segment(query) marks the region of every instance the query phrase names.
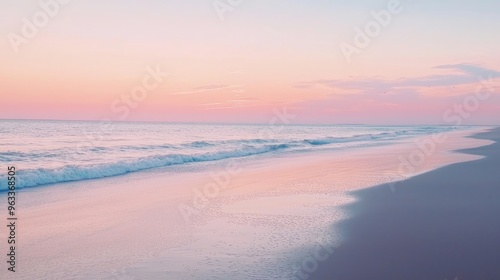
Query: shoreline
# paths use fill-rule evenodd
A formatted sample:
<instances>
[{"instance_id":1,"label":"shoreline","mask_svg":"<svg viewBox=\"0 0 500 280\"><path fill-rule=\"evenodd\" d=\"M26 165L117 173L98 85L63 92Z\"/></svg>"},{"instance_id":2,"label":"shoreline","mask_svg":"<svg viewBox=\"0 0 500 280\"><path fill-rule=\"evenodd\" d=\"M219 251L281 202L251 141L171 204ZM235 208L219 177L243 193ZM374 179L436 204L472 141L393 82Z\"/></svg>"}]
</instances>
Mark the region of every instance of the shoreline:
<instances>
[{"instance_id":1,"label":"shoreline","mask_svg":"<svg viewBox=\"0 0 500 280\"><path fill-rule=\"evenodd\" d=\"M500 257L500 246L497 239L500 234L500 220L497 215L500 211L500 128L496 127L488 132L476 134L472 138L497 141L490 145L468 149L463 149L455 152L484 157L477 160L448 165L397 183L395 192L387 192L387 184L352 192L357 201L344 207L356 213L350 218L336 225L346 232L347 239L324 261L320 263L310 279L478 279L500 279L500 269L497 262Z\"/></svg>"},{"instance_id":2,"label":"shoreline","mask_svg":"<svg viewBox=\"0 0 500 280\"><path fill-rule=\"evenodd\" d=\"M227 172L230 161L200 167L188 166L86 181L64 183L37 188L19 190L23 241L19 250L23 255L19 263L21 272L16 279L29 279L33 277L56 277L70 279L111 279L127 277L131 279L152 279L160 277L199 279L230 277L238 280L294 273L290 264L308 254L307 245L332 236L334 242L342 243L346 234L336 229L332 235L328 225L348 219L352 214L341 207L354 201L350 191L380 184L395 179L382 171L397 170L397 155L407 154L414 149L417 137L391 144L343 151L318 152L238 161L235 167L242 170L236 173ZM421 166L422 172L450 163L474 160L475 157L449 152L458 147L481 146L488 142L465 138L478 129L449 132L450 140L444 145L437 147L435 153ZM206 194L207 205L197 209L192 200L216 182L210 174L218 174L220 180L229 179L227 186L216 193ZM192 221L187 221L180 211L181 204L195 210ZM236 258L232 265L228 265L227 260ZM42 262L46 255L56 256Z\"/></svg>"},{"instance_id":3,"label":"shoreline","mask_svg":"<svg viewBox=\"0 0 500 280\"><path fill-rule=\"evenodd\" d=\"M272 144L267 146L235 149L228 151L223 150L213 153L202 153L159 156L155 154L147 157L111 162L103 162L95 164L77 165L63 165L56 167L40 168L40 166L23 166L21 180L17 184L17 190L69 183L103 179L120 176L124 176L135 173L164 170L184 165L210 164L227 160L244 161L248 159L271 157L296 158L296 155L301 153L308 154L320 153L324 150L328 153L337 150L341 153L369 147L380 147L394 144L431 135L431 133L425 134L405 135L406 131L402 135L396 137L384 135L389 133L376 134L370 138L361 139L368 135L358 135L350 136L351 140L344 142L341 137L335 140L324 138L303 139L300 143L308 143L303 147L299 148L290 146L296 144L297 140L282 144ZM446 126L448 130L437 133L442 134L481 129L477 127L470 127L458 129ZM7 192L6 186L0 184L0 194ZM4 174L0 174L0 181L6 178ZM359 140L352 140L358 136ZM207 145L211 144L201 141Z\"/></svg>"}]
</instances>

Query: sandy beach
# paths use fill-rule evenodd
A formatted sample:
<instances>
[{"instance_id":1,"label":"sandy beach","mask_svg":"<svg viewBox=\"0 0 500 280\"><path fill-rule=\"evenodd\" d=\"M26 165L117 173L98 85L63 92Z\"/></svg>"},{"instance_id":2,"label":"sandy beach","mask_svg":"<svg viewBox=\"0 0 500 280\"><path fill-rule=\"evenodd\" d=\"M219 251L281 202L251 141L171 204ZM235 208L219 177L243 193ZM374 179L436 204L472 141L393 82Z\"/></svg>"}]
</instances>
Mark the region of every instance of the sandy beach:
<instances>
[{"instance_id":1,"label":"sandy beach","mask_svg":"<svg viewBox=\"0 0 500 280\"><path fill-rule=\"evenodd\" d=\"M496 238L500 237L500 74L499 1L423 1L401 0L339 1L245 1L241 0L127 1L12 0L0 2L0 89L0 280L426 280L500 280L500 247Z\"/></svg>"},{"instance_id":2,"label":"sandy beach","mask_svg":"<svg viewBox=\"0 0 500 280\"><path fill-rule=\"evenodd\" d=\"M426 273L447 277L454 273L482 273L480 268L495 260L494 243L485 242L497 233L492 216L484 216L480 213L495 213L493 170L491 159L477 160L487 154L494 155L494 146L470 150L468 154L451 152L455 150L491 144L490 138L496 134L484 134L481 140L466 137L486 129L447 132L446 141L435 144L432 154L412 170L415 174L401 174L401 158L419 149L419 143L429 142L430 136L412 138L381 146L287 154L218 161L211 163L164 168L101 179L57 184L25 189L19 192L19 242L17 272L15 279L300 279L313 274L321 280L327 275L338 277L329 279L361 279L373 275L410 279ZM416 177L406 182L371 188L358 192L351 191L395 181L453 163L469 161ZM466 179L477 180L478 176L483 179L486 188L479 192L467 189ZM318 260L318 270L311 268L308 262L317 249L311 247L318 246L325 251ZM476 270L459 270L473 264L464 260L480 259L473 252L491 252L491 256L481 254L481 265L473 266ZM481 164L475 169L459 170L461 177L447 170L469 165ZM438 258L437 252L448 260L464 261L442 265L428 255ZM3 273L6 264L2 262L0 269ZM464 183L457 186L455 180ZM439 245L448 250L441 251ZM489 230L482 230L488 224ZM421 261L415 263L413 257Z\"/></svg>"},{"instance_id":3,"label":"sandy beach","mask_svg":"<svg viewBox=\"0 0 500 280\"><path fill-rule=\"evenodd\" d=\"M346 234L346 239L325 262L321 263L311 279L471 279L500 279L500 270L498 263L500 256L500 247L498 240L500 233L500 220L497 215L500 211L500 128L472 136L478 139L485 139L497 141L491 145L458 151L465 154L483 156L480 160L453 164L400 182L395 185L395 192L389 193L385 185L354 192L357 201L344 208L356 211L356 215L336 226L343 228Z\"/></svg>"}]
</instances>

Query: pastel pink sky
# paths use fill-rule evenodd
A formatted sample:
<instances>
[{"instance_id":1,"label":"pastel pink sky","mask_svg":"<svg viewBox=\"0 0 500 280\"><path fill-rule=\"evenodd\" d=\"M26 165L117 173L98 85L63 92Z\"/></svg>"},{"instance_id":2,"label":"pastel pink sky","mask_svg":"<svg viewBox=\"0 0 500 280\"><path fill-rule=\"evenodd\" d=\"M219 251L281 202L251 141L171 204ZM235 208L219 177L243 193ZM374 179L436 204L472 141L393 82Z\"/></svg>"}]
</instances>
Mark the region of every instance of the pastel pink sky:
<instances>
[{"instance_id":1,"label":"pastel pink sky","mask_svg":"<svg viewBox=\"0 0 500 280\"><path fill-rule=\"evenodd\" d=\"M295 123L432 124L480 124L500 124L500 37L496 34L500 26L500 1L399 1L400 12L391 15L391 19L370 42L347 60L340 46L344 43L355 47L356 28L364 29L374 18L371 11L387 10L391 0L332 1L264 0L244 1L220 14L211 1L186 0L182 1L117 1L71 1L50 6L55 13L30 39L23 35L26 19L31 22L45 9L37 1L9 0L0 2L0 31L4 36L0 43L0 119L53 119L141 121L268 123L275 110L285 110L296 115ZM158 85L148 91L145 100L135 100L132 106L124 101L148 74L147 67L169 73ZM41 3L58 3L53 0L42 0Z\"/></svg>"}]
</instances>

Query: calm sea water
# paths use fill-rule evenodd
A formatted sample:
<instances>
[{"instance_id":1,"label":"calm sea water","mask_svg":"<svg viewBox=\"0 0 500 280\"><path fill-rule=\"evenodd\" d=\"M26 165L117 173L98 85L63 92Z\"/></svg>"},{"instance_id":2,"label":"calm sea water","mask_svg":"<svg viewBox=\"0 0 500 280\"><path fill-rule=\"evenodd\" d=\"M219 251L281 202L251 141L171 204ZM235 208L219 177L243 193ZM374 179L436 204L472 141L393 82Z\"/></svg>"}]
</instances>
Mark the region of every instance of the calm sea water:
<instances>
[{"instance_id":1,"label":"calm sea water","mask_svg":"<svg viewBox=\"0 0 500 280\"><path fill-rule=\"evenodd\" d=\"M368 126L277 126L255 125L211 125L156 123L118 123L106 124L99 122L77 121L21 121L1 120L0 125L0 166L17 166L19 177L23 178L17 186L21 188L68 181L74 181L114 176L154 168L243 157L260 154L285 153L298 150L307 151L322 148L342 149L370 145L410 137L453 130L457 128L438 126L388 127ZM5 174L0 174L0 181L4 182ZM1 185L0 190L5 190L7 186Z\"/></svg>"}]
</instances>

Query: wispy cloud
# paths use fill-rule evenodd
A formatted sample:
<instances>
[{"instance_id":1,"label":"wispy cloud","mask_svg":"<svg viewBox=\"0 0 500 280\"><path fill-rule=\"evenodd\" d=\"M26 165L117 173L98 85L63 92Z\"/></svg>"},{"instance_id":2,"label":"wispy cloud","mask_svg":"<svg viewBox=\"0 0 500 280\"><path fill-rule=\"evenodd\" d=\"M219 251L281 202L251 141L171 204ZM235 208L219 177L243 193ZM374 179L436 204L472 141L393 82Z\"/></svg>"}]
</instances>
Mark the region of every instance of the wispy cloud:
<instances>
[{"instance_id":1,"label":"wispy cloud","mask_svg":"<svg viewBox=\"0 0 500 280\"><path fill-rule=\"evenodd\" d=\"M188 90L178 91L169 92L169 94L174 95L179 95L194 94L220 90L226 89L230 89L233 91L241 91L243 87L242 85L227 85L214 84L210 85L205 85L196 87Z\"/></svg>"},{"instance_id":2,"label":"wispy cloud","mask_svg":"<svg viewBox=\"0 0 500 280\"><path fill-rule=\"evenodd\" d=\"M487 76L500 77L500 72L498 71L482 67L472 64L468 64L462 63L464 64L453 64L436 66L435 68L442 69L448 69L455 70L472 75L476 76Z\"/></svg>"},{"instance_id":3,"label":"wispy cloud","mask_svg":"<svg viewBox=\"0 0 500 280\"><path fill-rule=\"evenodd\" d=\"M495 79L500 77L500 72L495 70L486 68L472 64L454 64L450 65L441 65L434 67L436 69L447 70L452 73L442 74L437 74L419 77L409 78L403 78L391 80L380 78L344 79L323 79L296 83L291 87L302 89L308 89L318 87L326 87L332 89L338 90L337 94L348 93L355 93L364 94L368 93L375 94L395 94L413 92L411 93L420 92L425 88L434 87L448 87L465 85L474 83L478 83L482 79Z\"/></svg>"},{"instance_id":4,"label":"wispy cloud","mask_svg":"<svg viewBox=\"0 0 500 280\"><path fill-rule=\"evenodd\" d=\"M228 99L222 102L212 103L206 103L201 105L206 109L212 109L229 108L244 107L253 106L251 105L256 103L255 102L260 100L259 98L249 97L236 97L232 99Z\"/></svg>"},{"instance_id":5,"label":"wispy cloud","mask_svg":"<svg viewBox=\"0 0 500 280\"><path fill-rule=\"evenodd\" d=\"M464 101L464 96L474 95L475 89L486 81L500 84L500 72L472 64L436 65L437 74L417 77L393 79L385 79L380 77L340 79L322 79L297 83L293 87L306 90L322 89L324 93L321 97L315 97L288 104L304 116L311 116L312 119L319 116L330 116L324 118L324 122L335 122L344 123L349 121L364 123L376 122L389 123L398 123L400 115L402 120L412 118L417 123L442 123L442 113L453 104L459 104ZM487 102L481 105L485 114L492 114L500 105L500 100L492 98Z\"/></svg>"}]
</instances>

